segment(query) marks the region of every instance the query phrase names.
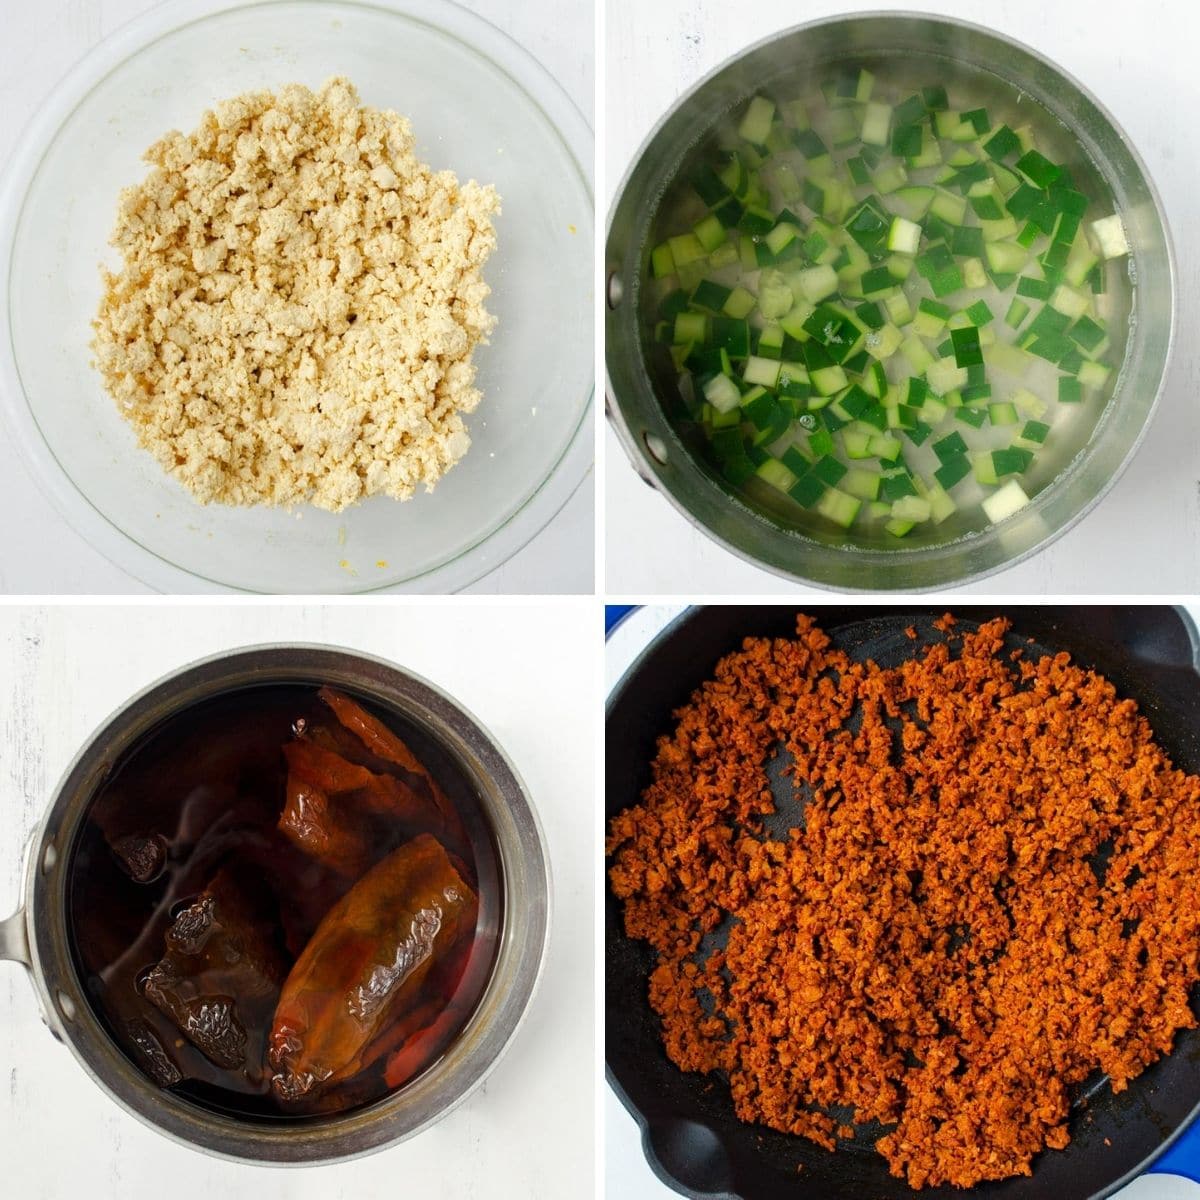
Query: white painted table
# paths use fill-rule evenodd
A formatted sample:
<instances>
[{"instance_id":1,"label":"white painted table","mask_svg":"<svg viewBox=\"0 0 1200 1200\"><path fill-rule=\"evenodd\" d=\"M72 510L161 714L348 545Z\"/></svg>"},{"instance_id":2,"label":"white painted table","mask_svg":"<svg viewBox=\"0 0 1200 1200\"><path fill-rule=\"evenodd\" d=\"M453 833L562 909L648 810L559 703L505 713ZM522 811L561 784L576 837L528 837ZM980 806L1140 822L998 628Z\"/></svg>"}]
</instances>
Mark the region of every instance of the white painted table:
<instances>
[{"instance_id":1,"label":"white painted table","mask_svg":"<svg viewBox=\"0 0 1200 1200\"><path fill-rule=\"evenodd\" d=\"M606 1088L604 1101L605 1159L606 1195L614 1200L668 1200L679 1195L659 1181L652 1173L643 1154L637 1125L610 1088ZM605 695L609 694L648 643L687 607L680 604L645 606L630 614L614 629L606 645L604 677ZM1117 1194L1114 1200L1200 1200L1200 1185L1176 1176L1164 1175L1145 1175ZM1200 603L1187 606L1193 619L1200 625Z\"/></svg>"},{"instance_id":2,"label":"white painted table","mask_svg":"<svg viewBox=\"0 0 1200 1200\"><path fill-rule=\"evenodd\" d=\"M1064 5L1022 0L874 0L858 6L841 0L759 0L747 5L715 0L608 0L604 203L610 205L620 179L652 125L683 91L744 46L792 25L852 9L922 9L989 25L1041 50L1086 84L1111 111L1138 147L1163 197L1174 237L1180 270L1179 346L1158 414L1133 464L1101 504L1065 536L1032 559L965 590L977 594L1184 593L1200 586L1200 472L1196 449L1200 442L1200 360L1195 353L1193 333L1200 321L1200 204L1195 143L1182 116L1200 108L1200 78L1194 70L1194 48L1200 38L1200 7L1187 0L1072 0ZM611 594L749 594L811 591L745 563L701 534L636 476L612 430L605 433L606 589Z\"/></svg>"},{"instance_id":3,"label":"white painted table","mask_svg":"<svg viewBox=\"0 0 1200 1200\"><path fill-rule=\"evenodd\" d=\"M523 603L516 607L501 601L477 606L359 604L327 608L270 605L0 608L0 915L7 916L17 903L20 852L63 768L94 728L132 693L166 672L201 656L241 645L288 639L339 644L391 659L425 676L458 698L498 738L524 779L543 823L554 877L552 936L544 978L522 1031L483 1088L442 1122L405 1144L353 1163L291 1171L223 1162L176 1145L124 1113L89 1080L68 1050L54 1041L39 1019L30 982L15 964L0 963L0 1193L14 1200L214 1200L372 1200L384 1197L428 1197L434 1200L555 1200L587 1194L594 1168L593 892L596 869L591 780L594 775L594 697L598 692L598 619L591 602Z\"/></svg>"},{"instance_id":4,"label":"white painted table","mask_svg":"<svg viewBox=\"0 0 1200 1200\"><path fill-rule=\"evenodd\" d=\"M79 58L120 25L155 6L158 0L41 0L28 4L15 0L0 0L0 163L5 163L24 126L59 79ZM137 594L152 590L97 552L64 521L46 500L12 447L0 438L0 546L0 594ZM594 573L594 471L590 473L554 520L520 552L465 590L478 593L591 593ZM511 35L552 73L590 123L594 120L593 0L555 0L555 20L547 20L542 6L514 0L458 0Z\"/></svg>"}]
</instances>

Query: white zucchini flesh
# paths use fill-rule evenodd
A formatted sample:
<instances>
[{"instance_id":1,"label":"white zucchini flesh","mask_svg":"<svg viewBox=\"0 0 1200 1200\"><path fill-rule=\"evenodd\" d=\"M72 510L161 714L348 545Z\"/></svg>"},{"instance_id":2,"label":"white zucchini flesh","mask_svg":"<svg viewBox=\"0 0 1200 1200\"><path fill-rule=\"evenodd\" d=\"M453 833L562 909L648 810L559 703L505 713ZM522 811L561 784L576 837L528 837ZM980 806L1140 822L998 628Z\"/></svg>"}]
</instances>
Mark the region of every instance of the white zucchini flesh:
<instances>
[{"instance_id":1,"label":"white zucchini flesh","mask_svg":"<svg viewBox=\"0 0 1200 1200\"><path fill-rule=\"evenodd\" d=\"M1118 213L1091 223L1091 228L1094 239L1102 257L1107 260L1128 254L1130 249L1123 223Z\"/></svg>"},{"instance_id":2,"label":"white zucchini flesh","mask_svg":"<svg viewBox=\"0 0 1200 1200\"><path fill-rule=\"evenodd\" d=\"M1012 479L982 501L982 507L989 520L994 524L998 523L1017 512L1029 503L1029 498L1017 480Z\"/></svg>"}]
</instances>

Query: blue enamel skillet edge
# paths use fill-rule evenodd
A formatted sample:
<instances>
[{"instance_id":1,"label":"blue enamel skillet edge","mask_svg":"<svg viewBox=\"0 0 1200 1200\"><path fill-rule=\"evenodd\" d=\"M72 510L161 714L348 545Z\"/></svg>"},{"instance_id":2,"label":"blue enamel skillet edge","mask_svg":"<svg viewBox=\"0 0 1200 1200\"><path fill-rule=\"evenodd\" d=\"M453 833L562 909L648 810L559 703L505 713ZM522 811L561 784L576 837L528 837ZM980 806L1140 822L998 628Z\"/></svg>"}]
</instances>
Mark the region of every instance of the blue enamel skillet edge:
<instances>
[{"instance_id":1,"label":"blue enamel skillet edge","mask_svg":"<svg viewBox=\"0 0 1200 1200\"><path fill-rule=\"evenodd\" d=\"M668 1061L660 1043L658 1022L646 1001L646 980L653 960L645 945L624 938L618 902L605 888L606 1071L609 1083L641 1128L646 1160L663 1183L695 1200L772 1200L777 1196L831 1200L890 1200L914 1195L906 1183L892 1178L867 1133L832 1154L802 1139L736 1121L726 1084L714 1078L683 1074ZM932 1200L969 1195L993 1200L1102 1200L1151 1168L1200 1179L1200 1129L1189 1127L1200 1114L1200 1029L1179 1033L1173 1053L1155 1064L1116 1097L1101 1080L1081 1096L1071 1123L1072 1141L1066 1150L1039 1155L1032 1176L963 1190L935 1187L919 1194ZM1069 651L1077 662L1108 675L1121 694L1136 699L1160 741L1180 768L1200 773L1200 637L1185 611L1165 606L954 606L960 624L1008 616L1027 653ZM751 636L782 636L793 632L796 605L702 607L684 612L654 639L613 689L606 708L606 819L635 801L647 782L656 737L671 726L671 713L709 675L717 659ZM903 630L914 624L925 642L939 636L930 625L946 606L807 606L838 645L853 657L891 665L915 651ZM1192 1003L1200 1014L1199 988Z\"/></svg>"}]
</instances>

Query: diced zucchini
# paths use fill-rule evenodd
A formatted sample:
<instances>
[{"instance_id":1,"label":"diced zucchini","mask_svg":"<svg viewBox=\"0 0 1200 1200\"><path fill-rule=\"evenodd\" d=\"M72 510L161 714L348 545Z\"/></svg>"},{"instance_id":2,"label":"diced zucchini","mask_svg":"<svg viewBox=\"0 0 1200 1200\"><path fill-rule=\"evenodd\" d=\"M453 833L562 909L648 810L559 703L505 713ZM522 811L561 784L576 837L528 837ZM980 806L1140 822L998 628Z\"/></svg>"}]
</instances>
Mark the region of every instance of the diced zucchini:
<instances>
[{"instance_id":1,"label":"diced zucchini","mask_svg":"<svg viewBox=\"0 0 1200 1200\"><path fill-rule=\"evenodd\" d=\"M691 232L669 238L668 243L676 269L706 257L706 251L694 233Z\"/></svg>"},{"instance_id":2,"label":"diced zucchini","mask_svg":"<svg viewBox=\"0 0 1200 1200\"><path fill-rule=\"evenodd\" d=\"M917 314L912 323L912 327L915 333L924 338L935 339L944 328L951 312L949 306L930 298L922 298L918 305Z\"/></svg>"},{"instance_id":3,"label":"diced zucchini","mask_svg":"<svg viewBox=\"0 0 1200 1200\"><path fill-rule=\"evenodd\" d=\"M921 234L921 226L906 218L897 216L893 218L888 235L887 242L888 249L900 253L914 255L918 252Z\"/></svg>"},{"instance_id":4,"label":"diced zucchini","mask_svg":"<svg viewBox=\"0 0 1200 1200\"><path fill-rule=\"evenodd\" d=\"M782 222L777 225L764 236L763 240L771 254L778 259L796 239L799 231L797 227L788 222Z\"/></svg>"},{"instance_id":5,"label":"diced zucchini","mask_svg":"<svg viewBox=\"0 0 1200 1200\"><path fill-rule=\"evenodd\" d=\"M916 335L910 335L901 343L900 350L914 374L921 375L926 373L935 361L933 356Z\"/></svg>"},{"instance_id":6,"label":"diced zucchini","mask_svg":"<svg viewBox=\"0 0 1200 1200\"><path fill-rule=\"evenodd\" d=\"M875 80L873 73L864 68L859 68L853 91L853 99L861 104L869 101L873 91Z\"/></svg>"},{"instance_id":7,"label":"diced zucchini","mask_svg":"<svg viewBox=\"0 0 1200 1200\"><path fill-rule=\"evenodd\" d=\"M688 344L705 341L707 337L708 325L708 319L705 314L696 312L686 311L678 314L675 319L673 340L677 344Z\"/></svg>"},{"instance_id":8,"label":"diced zucchini","mask_svg":"<svg viewBox=\"0 0 1200 1200\"><path fill-rule=\"evenodd\" d=\"M847 528L851 525L857 516L863 501L837 488L828 488L817 503L817 511L837 525Z\"/></svg>"},{"instance_id":9,"label":"diced zucchini","mask_svg":"<svg viewBox=\"0 0 1200 1200\"><path fill-rule=\"evenodd\" d=\"M935 480L932 484L928 485L926 498L930 508L930 518L934 524L939 524L945 520L957 510L957 506L946 490Z\"/></svg>"},{"instance_id":10,"label":"diced zucchini","mask_svg":"<svg viewBox=\"0 0 1200 1200\"><path fill-rule=\"evenodd\" d=\"M1118 213L1091 223L1091 231L1100 254L1105 260L1128 254L1130 249L1123 223Z\"/></svg>"},{"instance_id":11,"label":"diced zucchini","mask_svg":"<svg viewBox=\"0 0 1200 1200\"><path fill-rule=\"evenodd\" d=\"M964 124L958 112L946 110L933 113L934 126L938 136L947 139L957 140L955 136ZM967 127L972 135L975 131L968 123Z\"/></svg>"},{"instance_id":12,"label":"diced zucchini","mask_svg":"<svg viewBox=\"0 0 1200 1200\"><path fill-rule=\"evenodd\" d=\"M935 195L935 189L927 186L905 186L888 194L887 205L890 210L913 221L919 221L927 213Z\"/></svg>"},{"instance_id":13,"label":"diced zucchini","mask_svg":"<svg viewBox=\"0 0 1200 1200\"><path fill-rule=\"evenodd\" d=\"M743 320L753 311L757 303L756 297L745 288L739 285L732 290L724 305L723 310L725 315L734 319Z\"/></svg>"},{"instance_id":14,"label":"diced zucchini","mask_svg":"<svg viewBox=\"0 0 1200 1200\"><path fill-rule=\"evenodd\" d=\"M1089 361L1082 365L1078 373L1078 380L1083 387L1102 388L1106 382L1111 372L1110 368L1100 363Z\"/></svg>"},{"instance_id":15,"label":"diced zucchini","mask_svg":"<svg viewBox=\"0 0 1200 1200\"><path fill-rule=\"evenodd\" d=\"M966 214L967 204L966 198L942 189L936 189L935 195L930 205L929 212L952 225L961 225Z\"/></svg>"},{"instance_id":16,"label":"diced zucchini","mask_svg":"<svg viewBox=\"0 0 1200 1200\"><path fill-rule=\"evenodd\" d=\"M767 140L775 112L775 103L763 96L756 96L751 101L738 128L739 136L756 145L763 145Z\"/></svg>"},{"instance_id":17,"label":"diced zucchini","mask_svg":"<svg viewBox=\"0 0 1200 1200\"><path fill-rule=\"evenodd\" d=\"M727 241L715 249L709 256L709 263L711 267L718 270L736 264L739 259L738 248L731 242Z\"/></svg>"},{"instance_id":18,"label":"diced zucchini","mask_svg":"<svg viewBox=\"0 0 1200 1200\"><path fill-rule=\"evenodd\" d=\"M722 135L718 159L702 163L688 178L703 213L650 250L650 329L683 376L680 399L707 438L724 480L737 488L756 475L798 505L847 528L861 517L902 538L923 523L941 523L959 510L950 492L972 474L990 493L982 503L989 521L1000 521L1029 501L1019 482L1040 447L1052 443L1055 408L1021 383L1054 369L1047 394L1077 406L1109 385L1114 367L1098 294L1116 279L1104 263L1129 252L1128 235L1119 214L1086 223L1087 199L1067 170L1041 153L1030 127L993 126L985 109L953 110L945 88L934 85L900 97L877 86L869 70L832 76L815 105L754 96L745 103L735 133Z\"/></svg>"},{"instance_id":19,"label":"diced zucchini","mask_svg":"<svg viewBox=\"0 0 1200 1200\"><path fill-rule=\"evenodd\" d=\"M861 140L868 145L881 146L888 146L892 113L891 105L875 102L869 102L864 106L861 129Z\"/></svg>"},{"instance_id":20,"label":"diced zucchini","mask_svg":"<svg viewBox=\"0 0 1200 1200\"><path fill-rule=\"evenodd\" d=\"M861 429L850 426L841 431L842 443L846 456L852 460L859 460L874 457L871 448L871 442L874 435L867 429Z\"/></svg>"},{"instance_id":21,"label":"diced zucchini","mask_svg":"<svg viewBox=\"0 0 1200 1200\"><path fill-rule=\"evenodd\" d=\"M1014 329L1018 329L1029 314L1030 310L1029 304L1020 298L1014 298L1010 305L1005 318L1005 323Z\"/></svg>"},{"instance_id":22,"label":"diced zucchini","mask_svg":"<svg viewBox=\"0 0 1200 1200\"><path fill-rule=\"evenodd\" d=\"M965 315L969 318L970 322L978 328L983 329L994 320L994 316L986 303L982 300L977 300L965 310Z\"/></svg>"},{"instance_id":23,"label":"diced zucchini","mask_svg":"<svg viewBox=\"0 0 1200 1200\"><path fill-rule=\"evenodd\" d=\"M984 288L987 284L987 275L982 261L977 258L969 258L964 260L962 268L963 278L963 284L966 288L973 289Z\"/></svg>"},{"instance_id":24,"label":"diced zucchini","mask_svg":"<svg viewBox=\"0 0 1200 1200\"><path fill-rule=\"evenodd\" d=\"M1015 375L1024 375L1029 366L1030 358L1028 354L1018 346L1006 342L996 344L989 352L988 359L989 367L1008 372Z\"/></svg>"},{"instance_id":25,"label":"diced zucchini","mask_svg":"<svg viewBox=\"0 0 1200 1200\"><path fill-rule=\"evenodd\" d=\"M1017 242L995 241L986 243L985 250L988 266L994 273L1011 274L1019 272L1028 260L1028 251Z\"/></svg>"},{"instance_id":26,"label":"diced zucchini","mask_svg":"<svg viewBox=\"0 0 1200 1200\"><path fill-rule=\"evenodd\" d=\"M879 361L873 361L868 366L864 375L862 387L871 396L882 401L888 396L889 390L887 375L883 364Z\"/></svg>"},{"instance_id":27,"label":"diced zucchini","mask_svg":"<svg viewBox=\"0 0 1200 1200\"><path fill-rule=\"evenodd\" d=\"M913 314L911 304L907 296L902 290L885 298L883 302L889 318L892 323L898 326L906 325L912 320Z\"/></svg>"},{"instance_id":28,"label":"diced zucchini","mask_svg":"<svg viewBox=\"0 0 1200 1200\"><path fill-rule=\"evenodd\" d=\"M958 367L969 367L983 363L980 333L972 324L952 328L951 333L951 341L955 362Z\"/></svg>"},{"instance_id":29,"label":"diced zucchini","mask_svg":"<svg viewBox=\"0 0 1200 1200\"><path fill-rule=\"evenodd\" d=\"M782 365L779 361L758 356L750 356L747 360L743 372L743 379L750 384L758 384L767 388L773 388L777 385Z\"/></svg>"},{"instance_id":30,"label":"diced zucchini","mask_svg":"<svg viewBox=\"0 0 1200 1200\"><path fill-rule=\"evenodd\" d=\"M1073 287L1079 287L1083 285L1089 274L1099 261L1097 257L1082 239L1078 239L1071 247L1063 273L1064 280Z\"/></svg>"},{"instance_id":31,"label":"diced zucchini","mask_svg":"<svg viewBox=\"0 0 1200 1200\"><path fill-rule=\"evenodd\" d=\"M897 283L885 264L862 273L859 284L860 289L863 295L878 298L881 293L887 292L895 288ZM838 277L843 280L843 290L845 290L845 284L846 272L841 272Z\"/></svg>"},{"instance_id":32,"label":"diced zucchini","mask_svg":"<svg viewBox=\"0 0 1200 1200\"><path fill-rule=\"evenodd\" d=\"M808 336L804 327L814 311L813 305L802 303L796 305L786 314L779 319L780 326L787 335L799 341L804 340Z\"/></svg>"},{"instance_id":33,"label":"diced zucchini","mask_svg":"<svg viewBox=\"0 0 1200 1200\"><path fill-rule=\"evenodd\" d=\"M880 361L891 358L900 348L904 338L900 331L891 323L887 323L879 329L870 331L866 337L866 348L873 358Z\"/></svg>"},{"instance_id":34,"label":"diced zucchini","mask_svg":"<svg viewBox=\"0 0 1200 1200\"><path fill-rule=\"evenodd\" d=\"M760 464L756 470L758 477L771 486L783 492L789 491L797 481L796 475L780 460L768 457Z\"/></svg>"},{"instance_id":35,"label":"diced zucchini","mask_svg":"<svg viewBox=\"0 0 1200 1200\"><path fill-rule=\"evenodd\" d=\"M651 268L654 278L665 278L675 273L675 264L673 254L669 243L665 242L654 248L651 254Z\"/></svg>"},{"instance_id":36,"label":"diced zucchini","mask_svg":"<svg viewBox=\"0 0 1200 1200\"><path fill-rule=\"evenodd\" d=\"M928 520L931 514L931 505L929 500L918 496L904 496L892 504L892 516L899 520L918 523Z\"/></svg>"},{"instance_id":37,"label":"diced zucchini","mask_svg":"<svg viewBox=\"0 0 1200 1200\"><path fill-rule=\"evenodd\" d=\"M1025 423L1019 436L1015 439L1014 444L1035 451L1044 444L1049 433L1049 426L1041 421L1030 420Z\"/></svg>"},{"instance_id":38,"label":"diced zucchini","mask_svg":"<svg viewBox=\"0 0 1200 1200\"><path fill-rule=\"evenodd\" d=\"M831 396L847 387L848 381L844 370L840 365L836 365L810 370L810 377L813 389L822 396Z\"/></svg>"},{"instance_id":39,"label":"diced zucchini","mask_svg":"<svg viewBox=\"0 0 1200 1200\"><path fill-rule=\"evenodd\" d=\"M895 461L899 456L902 450L902 444L898 438L889 434L877 434L871 437L868 447L871 455L886 461Z\"/></svg>"},{"instance_id":40,"label":"diced zucchini","mask_svg":"<svg viewBox=\"0 0 1200 1200\"><path fill-rule=\"evenodd\" d=\"M911 167L915 170L938 165L942 160L941 148L931 129L927 126L921 129L921 147L919 153L910 160Z\"/></svg>"},{"instance_id":41,"label":"diced zucchini","mask_svg":"<svg viewBox=\"0 0 1200 1200\"><path fill-rule=\"evenodd\" d=\"M1018 240L1019 228L1016 222L1010 215L997 220L980 220L981 237L985 243L1003 241Z\"/></svg>"},{"instance_id":42,"label":"diced zucchini","mask_svg":"<svg viewBox=\"0 0 1200 1200\"><path fill-rule=\"evenodd\" d=\"M993 485L999 482L991 452L987 451L980 451L969 455L975 480L984 485Z\"/></svg>"},{"instance_id":43,"label":"diced zucchini","mask_svg":"<svg viewBox=\"0 0 1200 1200\"><path fill-rule=\"evenodd\" d=\"M806 300L811 304L815 304L837 291L838 279L837 272L829 265L818 265L800 272L797 279L800 290Z\"/></svg>"},{"instance_id":44,"label":"diced zucchini","mask_svg":"<svg viewBox=\"0 0 1200 1200\"><path fill-rule=\"evenodd\" d=\"M988 518L993 524L997 524L1021 509L1029 503L1029 497L1016 479L1010 479L997 490L982 501L982 507Z\"/></svg>"},{"instance_id":45,"label":"diced zucchini","mask_svg":"<svg viewBox=\"0 0 1200 1200\"><path fill-rule=\"evenodd\" d=\"M943 395L950 391L960 389L968 384L968 375L966 367L960 368L953 357L945 357L930 363L924 372L931 387L936 394Z\"/></svg>"},{"instance_id":46,"label":"diced zucchini","mask_svg":"<svg viewBox=\"0 0 1200 1200\"><path fill-rule=\"evenodd\" d=\"M936 483L948 492L971 473L972 469L971 459L965 454L960 454L948 459L937 468L934 473Z\"/></svg>"},{"instance_id":47,"label":"diced zucchini","mask_svg":"<svg viewBox=\"0 0 1200 1200\"><path fill-rule=\"evenodd\" d=\"M1056 311L1074 320L1084 315L1088 310L1091 304L1090 295L1083 293L1063 284L1056 289L1051 298L1050 305Z\"/></svg>"},{"instance_id":48,"label":"diced zucchini","mask_svg":"<svg viewBox=\"0 0 1200 1200\"><path fill-rule=\"evenodd\" d=\"M872 177L872 181L877 191L882 195L889 195L906 185L909 177L905 166L901 163L894 163L876 171Z\"/></svg>"},{"instance_id":49,"label":"diced zucchini","mask_svg":"<svg viewBox=\"0 0 1200 1200\"><path fill-rule=\"evenodd\" d=\"M1012 404L1023 413L1034 419L1039 419L1045 414L1047 407L1044 401L1030 390L1022 387L1015 390L1012 397Z\"/></svg>"},{"instance_id":50,"label":"diced zucchini","mask_svg":"<svg viewBox=\"0 0 1200 1200\"><path fill-rule=\"evenodd\" d=\"M709 214L693 227L693 234L705 252L710 254L726 242L726 232L724 227L715 215Z\"/></svg>"},{"instance_id":51,"label":"diced zucchini","mask_svg":"<svg viewBox=\"0 0 1200 1200\"><path fill-rule=\"evenodd\" d=\"M706 400L718 413L727 413L737 408L741 404L742 396L740 391L736 384L728 375L718 374L708 381L703 388L703 393Z\"/></svg>"},{"instance_id":52,"label":"diced zucchini","mask_svg":"<svg viewBox=\"0 0 1200 1200\"><path fill-rule=\"evenodd\" d=\"M863 468L850 468L839 485L844 492L860 500L874 500L878 497L881 483L881 476L879 472Z\"/></svg>"}]
</instances>

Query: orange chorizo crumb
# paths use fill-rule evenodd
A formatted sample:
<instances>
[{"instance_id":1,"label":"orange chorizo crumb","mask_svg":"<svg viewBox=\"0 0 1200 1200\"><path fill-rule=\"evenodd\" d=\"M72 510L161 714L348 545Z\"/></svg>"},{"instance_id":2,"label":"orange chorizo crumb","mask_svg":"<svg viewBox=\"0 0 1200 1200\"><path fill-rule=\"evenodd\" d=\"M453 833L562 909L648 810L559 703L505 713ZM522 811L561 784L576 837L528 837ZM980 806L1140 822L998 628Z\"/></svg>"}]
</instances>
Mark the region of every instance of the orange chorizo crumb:
<instances>
[{"instance_id":1,"label":"orange chorizo crumb","mask_svg":"<svg viewBox=\"0 0 1200 1200\"><path fill-rule=\"evenodd\" d=\"M852 664L806 616L798 617L795 639L748 639L692 697L658 745L651 786L609 826L610 885L624 904L625 931L658 951L649 991L669 1056L682 1070L726 1076L738 1118L835 1147L849 1107L854 1124L884 1123L876 1148L911 1187L960 1186L1031 1173L1035 1154L1068 1145L1072 1089L1098 1068L1118 1091L1169 1049L1176 1031L1197 1024L1188 1002L1200 945L1200 779L1175 770L1133 702L1064 654L1012 661L1005 653L1006 619L964 633L948 613L934 625L953 636L894 669ZM786 806L793 827L780 841L762 821L776 810L766 766L779 753L790 756L795 795Z\"/></svg>"}]
</instances>

